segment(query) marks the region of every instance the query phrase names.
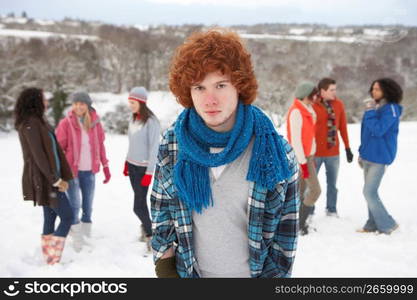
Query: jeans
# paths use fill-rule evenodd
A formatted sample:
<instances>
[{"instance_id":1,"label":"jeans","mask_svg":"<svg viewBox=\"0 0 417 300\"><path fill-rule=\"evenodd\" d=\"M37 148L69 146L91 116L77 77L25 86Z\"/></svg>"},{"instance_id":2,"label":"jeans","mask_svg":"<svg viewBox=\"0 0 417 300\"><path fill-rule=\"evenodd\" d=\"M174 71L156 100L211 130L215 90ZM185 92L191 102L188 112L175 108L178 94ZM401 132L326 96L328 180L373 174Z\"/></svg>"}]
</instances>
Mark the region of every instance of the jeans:
<instances>
[{"instance_id":1,"label":"jeans","mask_svg":"<svg viewBox=\"0 0 417 300\"><path fill-rule=\"evenodd\" d=\"M128 163L128 169L130 181L134 192L134 206L133 210L143 224L146 235L148 236L152 235L152 226L151 222L148 208L147 203L147 198L148 186L142 186L141 181L146 171L146 167L135 166L135 165Z\"/></svg>"},{"instance_id":2,"label":"jeans","mask_svg":"<svg viewBox=\"0 0 417 300\"><path fill-rule=\"evenodd\" d=\"M47 206L43 206L44 223L43 226L43 235L53 234L60 237L66 237L71 227L73 218L73 212L66 194L61 192L57 192L58 196L58 205L55 209ZM58 215L60 219L60 223L55 231L55 222Z\"/></svg>"},{"instance_id":3,"label":"jeans","mask_svg":"<svg viewBox=\"0 0 417 300\"><path fill-rule=\"evenodd\" d=\"M380 198L378 192L379 187L386 169L386 165L374 163L362 159L362 164L364 172L364 176L365 182L363 190L363 194L367 202L368 208L368 219L366 223L363 228L369 231L378 231L384 233L389 233L396 225L395 220L389 215Z\"/></svg>"},{"instance_id":4,"label":"jeans","mask_svg":"<svg viewBox=\"0 0 417 300\"><path fill-rule=\"evenodd\" d=\"M95 175L90 171L79 171L77 177L69 181L69 187L67 193L68 198L73 211L74 216L72 224L76 224L80 223L79 213L82 206L82 214L81 221L85 223L91 223L92 209L95 187Z\"/></svg>"},{"instance_id":5,"label":"jeans","mask_svg":"<svg viewBox=\"0 0 417 300\"><path fill-rule=\"evenodd\" d=\"M336 182L337 180L340 161L339 160L339 156L330 156L328 157L315 157L317 173L318 174L323 163L325 167L326 171L327 192L326 195L327 199L326 204L326 210L329 212L336 213L337 211L336 207L337 201L337 197L338 191L336 187Z\"/></svg>"}]
</instances>

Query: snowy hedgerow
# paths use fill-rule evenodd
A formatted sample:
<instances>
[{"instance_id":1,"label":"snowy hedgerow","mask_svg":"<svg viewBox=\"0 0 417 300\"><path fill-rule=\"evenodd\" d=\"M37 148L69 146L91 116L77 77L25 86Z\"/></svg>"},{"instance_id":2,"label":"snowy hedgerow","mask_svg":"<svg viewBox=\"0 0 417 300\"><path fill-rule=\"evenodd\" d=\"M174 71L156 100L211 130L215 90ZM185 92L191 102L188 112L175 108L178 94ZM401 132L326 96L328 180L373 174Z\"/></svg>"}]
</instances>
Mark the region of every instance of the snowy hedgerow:
<instances>
[{"instance_id":1,"label":"snowy hedgerow","mask_svg":"<svg viewBox=\"0 0 417 300\"><path fill-rule=\"evenodd\" d=\"M113 112L108 112L102 117L102 121L107 132L122 134L127 134L128 127L130 118L131 118L131 113L127 105L121 104L119 104L115 106L115 111Z\"/></svg>"}]
</instances>

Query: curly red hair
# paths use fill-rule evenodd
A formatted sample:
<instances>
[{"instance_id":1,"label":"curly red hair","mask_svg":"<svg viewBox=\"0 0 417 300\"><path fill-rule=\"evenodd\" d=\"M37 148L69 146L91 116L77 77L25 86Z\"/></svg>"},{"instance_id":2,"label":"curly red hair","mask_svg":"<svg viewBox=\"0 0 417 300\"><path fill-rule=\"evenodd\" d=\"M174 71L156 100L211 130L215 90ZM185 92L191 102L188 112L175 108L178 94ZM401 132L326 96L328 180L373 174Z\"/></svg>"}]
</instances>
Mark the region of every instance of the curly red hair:
<instances>
[{"instance_id":1,"label":"curly red hair","mask_svg":"<svg viewBox=\"0 0 417 300\"><path fill-rule=\"evenodd\" d=\"M231 31L221 30L216 29L203 32L194 33L188 37L184 43L178 47L171 63L170 69L169 84L170 89L181 105L187 108L193 107L193 102L191 96L191 86L202 81L207 73L219 71L223 74L230 75L231 82L237 90L239 94L239 99L245 104L251 104L256 98L258 86L251 61L251 54L245 49L241 40L237 34Z\"/></svg>"}]
</instances>

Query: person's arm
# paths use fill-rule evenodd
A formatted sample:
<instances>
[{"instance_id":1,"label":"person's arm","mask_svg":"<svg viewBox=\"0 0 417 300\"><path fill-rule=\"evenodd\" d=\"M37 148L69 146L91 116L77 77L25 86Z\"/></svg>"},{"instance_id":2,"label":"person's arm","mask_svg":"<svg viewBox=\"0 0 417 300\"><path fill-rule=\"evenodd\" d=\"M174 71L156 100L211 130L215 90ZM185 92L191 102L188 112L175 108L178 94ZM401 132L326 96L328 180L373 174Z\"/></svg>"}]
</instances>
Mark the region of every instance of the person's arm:
<instances>
[{"instance_id":1,"label":"person's arm","mask_svg":"<svg viewBox=\"0 0 417 300\"><path fill-rule=\"evenodd\" d=\"M276 263L280 271L280 277L290 277L295 256L297 244L298 232L298 211L300 202L299 181L299 172L298 165L294 153L287 143L286 148L287 156L289 160L289 164L291 176L288 180L285 191L285 198L278 223L273 240L273 244L271 250L276 252L277 259Z\"/></svg>"},{"instance_id":2,"label":"person's arm","mask_svg":"<svg viewBox=\"0 0 417 300\"><path fill-rule=\"evenodd\" d=\"M58 187L62 181L50 165L47 155L44 150L45 146L42 144L43 140L41 134L41 128L42 124L40 119L34 118L30 118L27 123L22 126L22 135L26 141L35 163L41 172L45 177L51 185Z\"/></svg>"},{"instance_id":3,"label":"person's arm","mask_svg":"<svg viewBox=\"0 0 417 300\"><path fill-rule=\"evenodd\" d=\"M346 157L349 164L353 161L353 156L354 156L350 148L348 135L347 124L347 120L346 113L343 102L341 100L340 103L341 111L340 116L339 131L343 141L345 147Z\"/></svg>"},{"instance_id":4,"label":"person's arm","mask_svg":"<svg viewBox=\"0 0 417 300\"><path fill-rule=\"evenodd\" d=\"M148 138L149 150L148 152L149 156L147 160L148 161L148 165L146 170L146 174L153 175L155 169L158 153L158 149L160 138L160 126L159 122L155 119L149 119L148 122L152 122L148 125L150 125L148 129Z\"/></svg>"},{"instance_id":5,"label":"person's arm","mask_svg":"<svg viewBox=\"0 0 417 300\"><path fill-rule=\"evenodd\" d=\"M348 134L347 125L347 120L345 108L343 102L340 101L341 109L340 118L339 131L346 149L350 149Z\"/></svg>"},{"instance_id":6,"label":"person's arm","mask_svg":"<svg viewBox=\"0 0 417 300\"><path fill-rule=\"evenodd\" d=\"M96 125L98 133L97 131L99 141L99 145L96 146L99 147L99 152L100 158L99 158L103 166L103 171L105 179L104 178L103 184L107 184L110 180L111 176L110 170L108 164L108 160L106 155L105 144L104 146L105 135L104 130L100 122Z\"/></svg>"},{"instance_id":7,"label":"person's arm","mask_svg":"<svg viewBox=\"0 0 417 300\"><path fill-rule=\"evenodd\" d=\"M289 117L291 132L291 144L293 148L299 164L305 164L307 161L302 142L302 127L303 121L302 116L299 110L297 109L293 109Z\"/></svg>"},{"instance_id":8,"label":"person's arm","mask_svg":"<svg viewBox=\"0 0 417 300\"><path fill-rule=\"evenodd\" d=\"M391 104L385 104L389 106L383 111L381 115L378 116L376 110L372 109L366 111L364 115L364 126L368 128L372 135L378 137L382 137L391 127L394 123L399 121L400 115L398 109L395 105Z\"/></svg>"},{"instance_id":9,"label":"person's arm","mask_svg":"<svg viewBox=\"0 0 417 300\"><path fill-rule=\"evenodd\" d=\"M97 126L99 141L99 145L96 145L99 147L100 151L100 160L103 166L104 167L108 167L108 160L106 155L106 151L104 143L105 139L105 133L101 123L102 122L98 122Z\"/></svg>"},{"instance_id":10,"label":"person's arm","mask_svg":"<svg viewBox=\"0 0 417 300\"><path fill-rule=\"evenodd\" d=\"M169 150L168 152L169 142L167 137L169 133L166 133L160 144L157 159L154 182L150 199L151 205L152 227L152 247L154 256L155 270L158 277L179 277L176 271L175 262L174 242L178 243L174 222L169 209L169 205L171 201L171 197L166 190L168 181L172 182L172 178L173 170L168 171L169 165Z\"/></svg>"}]
</instances>

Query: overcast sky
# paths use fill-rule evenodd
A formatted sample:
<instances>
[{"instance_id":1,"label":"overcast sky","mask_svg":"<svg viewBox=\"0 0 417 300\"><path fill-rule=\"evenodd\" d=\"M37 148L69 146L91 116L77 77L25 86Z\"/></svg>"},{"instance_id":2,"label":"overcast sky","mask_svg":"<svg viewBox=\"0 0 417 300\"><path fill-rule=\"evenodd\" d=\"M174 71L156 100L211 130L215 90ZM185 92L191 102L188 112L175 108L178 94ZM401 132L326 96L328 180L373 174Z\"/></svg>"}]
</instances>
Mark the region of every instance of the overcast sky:
<instances>
[{"instance_id":1,"label":"overcast sky","mask_svg":"<svg viewBox=\"0 0 417 300\"><path fill-rule=\"evenodd\" d=\"M411 0L273 0L142 0L0 0L0 14L5 15L12 11L18 16L25 10L29 17L44 19L60 20L66 17L87 20L95 20L108 23L132 25L167 24L202 23L208 25L224 25L267 23L319 23L339 26L344 25L385 24L401 24L411 26L417 26L417 1Z\"/></svg>"}]
</instances>

